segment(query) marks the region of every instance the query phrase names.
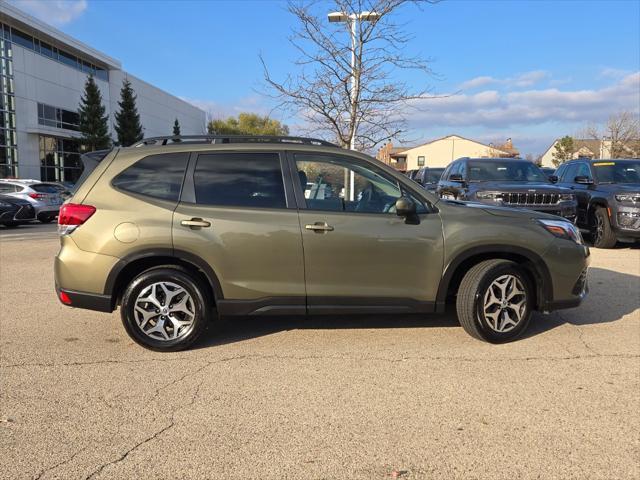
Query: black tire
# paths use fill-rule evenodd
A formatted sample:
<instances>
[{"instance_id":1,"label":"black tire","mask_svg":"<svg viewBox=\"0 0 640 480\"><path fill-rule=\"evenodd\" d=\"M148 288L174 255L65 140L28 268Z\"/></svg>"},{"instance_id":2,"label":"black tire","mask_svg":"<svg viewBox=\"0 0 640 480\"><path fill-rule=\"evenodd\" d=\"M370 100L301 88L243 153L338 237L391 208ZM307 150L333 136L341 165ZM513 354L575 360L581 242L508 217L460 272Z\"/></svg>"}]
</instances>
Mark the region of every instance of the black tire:
<instances>
[{"instance_id":1,"label":"black tire","mask_svg":"<svg viewBox=\"0 0 640 480\"><path fill-rule=\"evenodd\" d=\"M208 293L208 289L203 285L202 281L180 267L166 266L148 270L140 274L131 281L124 292L121 304L121 318L128 335L137 343L150 350L166 352L183 350L189 348L204 332L213 314L213 300ZM193 304L194 320L185 334L175 339L164 340L153 338L144 332L138 324L135 317L135 305L139 295L148 287L158 282L169 282L183 288L191 297Z\"/></svg>"},{"instance_id":2,"label":"black tire","mask_svg":"<svg viewBox=\"0 0 640 480\"><path fill-rule=\"evenodd\" d=\"M55 215L42 215L38 217L38 221L41 223L46 224L50 223L55 219Z\"/></svg>"},{"instance_id":3,"label":"black tire","mask_svg":"<svg viewBox=\"0 0 640 480\"><path fill-rule=\"evenodd\" d=\"M529 280L517 264L511 261L500 259L494 259L481 262L471 268L466 274L460 284L456 300L456 308L459 321L464 330L475 338L492 343L504 343L518 338L526 329L530 320L533 303L533 289ZM497 279L505 275L509 275L518 279L524 292L524 312L519 322L509 331L500 332L491 327L489 320L485 317L484 308L484 299L490 285Z\"/></svg>"},{"instance_id":4,"label":"black tire","mask_svg":"<svg viewBox=\"0 0 640 480\"><path fill-rule=\"evenodd\" d=\"M602 207L597 207L594 214L594 218L593 241L594 247L605 249L613 248L617 242L616 236L611 227L609 216L606 208Z\"/></svg>"}]
</instances>

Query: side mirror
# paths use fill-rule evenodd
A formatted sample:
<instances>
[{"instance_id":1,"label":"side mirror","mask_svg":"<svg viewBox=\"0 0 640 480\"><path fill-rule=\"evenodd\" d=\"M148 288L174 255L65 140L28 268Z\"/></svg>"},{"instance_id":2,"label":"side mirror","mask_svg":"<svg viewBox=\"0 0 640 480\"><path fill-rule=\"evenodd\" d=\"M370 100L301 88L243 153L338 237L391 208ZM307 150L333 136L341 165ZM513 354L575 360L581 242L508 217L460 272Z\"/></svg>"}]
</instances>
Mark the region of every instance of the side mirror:
<instances>
[{"instance_id":1,"label":"side mirror","mask_svg":"<svg viewBox=\"0 0 640 480\"><path fill-rule=\"evenodd\" d=\"M419 224L419 218L416 212L416 205L410 198L406 197L401 197L396 200L395 207L397 216L405 218L405 223L410 224Z\"/></svg>"},{"instance_id":2,"label":"side mirror","mask_svg":"<svg viewBox=\"0 0 640 480\"><path fill-rule=\"evenodd\" d=\"M463 176L460 174L452 174L449 176L449 180L455 182L463 183L464 181Z\"/></svg>"},{"instance_id":3,"label":"side mirror","mask_svg":"<svg viewBox=\"0 0 640 480\"><path fill-rule=\"evenodd\" d=\"M578 184L590 185L594 183L592 179L586 176L577 176L574 178L574 182Z\"/></svg>"},{"instance_id":4,"label":"side mirror","mask_svg":"<svg viewBox=\"0 0 640 480\"><path fill-rule=\"evenodd\" d=\"M549 175L548 177L549 181L553 183L557 183L559 179L558 176L554 175Z\"/></svg>"}]
</instances>

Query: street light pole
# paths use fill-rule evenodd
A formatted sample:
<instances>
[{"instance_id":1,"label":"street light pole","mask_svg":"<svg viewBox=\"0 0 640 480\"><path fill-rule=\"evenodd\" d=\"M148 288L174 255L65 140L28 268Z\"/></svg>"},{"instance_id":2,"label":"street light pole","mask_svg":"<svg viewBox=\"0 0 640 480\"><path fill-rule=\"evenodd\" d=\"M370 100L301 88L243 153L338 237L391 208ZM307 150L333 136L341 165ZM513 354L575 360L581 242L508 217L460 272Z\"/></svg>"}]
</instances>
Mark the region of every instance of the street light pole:
<instances>
[{"instance_id":1,"label":"street light pole","mask_svg":"<svg viewBox=\"0 0 640 480\"><path fill-rule=\"evenodd\" d=\"M374 21L380 18L380 14L376 12L364 11L359 13L348 14L344 12L333 12L328 14L328 21L334 23L349 23L351 27L351 68L350 91L350 96L352 108L357 100L356 96L358 88L356 76L356 58L357 36L357 29L358 21ZM357 129L357 118L353 118L353 131L350 140L350 150L356 150L355 144Z\"/></svg>"}]
</instances>

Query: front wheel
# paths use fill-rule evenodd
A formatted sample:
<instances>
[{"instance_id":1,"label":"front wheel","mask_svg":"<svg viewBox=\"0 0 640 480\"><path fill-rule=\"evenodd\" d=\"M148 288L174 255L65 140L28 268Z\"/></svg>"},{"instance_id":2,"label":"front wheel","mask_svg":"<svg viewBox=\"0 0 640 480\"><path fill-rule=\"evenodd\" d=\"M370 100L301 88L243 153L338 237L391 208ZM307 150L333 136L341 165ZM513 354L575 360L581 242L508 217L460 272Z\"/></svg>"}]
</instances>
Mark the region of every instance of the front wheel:
<instances>
[{"instance_id":1,"label":"front wheel","mask_svg":"<svg viewBox=\"0 0 640 480\"><path fill-rule=\"evenodd\" d=\"M595 229L593 235L593 242L595 247L604 249L613 248L616 244L617 241L615 233L613 232L608 214L607 209L602 207L598 207L595 212L594 218L595 222Z\"/></svg>"},{"instance_id":2,"label":"front wheel","mask_svg":"<svg viewBox=\"0 0 640 480\"><path fill-rule=\"evenodd\" d=\"M499 259L495 259L482 262L472 267L464 277L459 287L456 303L456 307L459 320L465 331L475 338L493 343L502 343L517 339L526 329L530 319L533 301L532 288L529 281L517 264L511 261Z\"/></svg>"},{"instance_id":3,"label":"front wheel","mask_svg":"<svg viewBox=\"0 0 640 480\"><path fill-rule=\"evenodd\" d=\"M124 293L121 305L121 318L126 331L135 342L149 349L159 351L176 351L188 348L197 340L204 331L212 313L211 301L202 282L185 270L169 267L162 267L145 271L139 275L129 284Z\"/></svg>"}]
</instances>

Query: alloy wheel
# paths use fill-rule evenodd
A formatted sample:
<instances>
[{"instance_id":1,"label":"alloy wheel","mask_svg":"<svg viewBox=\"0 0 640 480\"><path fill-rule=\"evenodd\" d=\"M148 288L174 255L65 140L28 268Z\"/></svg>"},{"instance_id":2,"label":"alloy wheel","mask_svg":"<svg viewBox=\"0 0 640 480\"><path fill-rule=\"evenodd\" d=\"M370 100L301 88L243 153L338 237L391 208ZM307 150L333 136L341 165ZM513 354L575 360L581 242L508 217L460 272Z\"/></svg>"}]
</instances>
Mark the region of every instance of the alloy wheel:
<instances>
[{"instance_id":1,"label":"alloy wheel","mask_svg":"<svg viewBox=\"0 0 640 480\"><path fill-rule=\"evenodd\" d=\"M134 318L141 331L151 338L162 341L172 341L186 336L192 329L195 317L195 309L192 297L182 286L172 282L156 282L143 289L136 298L134 309Z\"/></svg>"},{"instance_id":2,"label":"alloy wheel","mask_svg":"<svg viewBox=\"0 0 640 480\"><path fill-rule=\"evenodd\" d=\"M513 330L525 316L527 307L527 301L526 292L520 279L513 275L507 274L496 278L489 286L484 296L483 313L489 327L496 332L503 333Z\"/></svg>"}]
</instances>

